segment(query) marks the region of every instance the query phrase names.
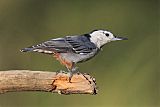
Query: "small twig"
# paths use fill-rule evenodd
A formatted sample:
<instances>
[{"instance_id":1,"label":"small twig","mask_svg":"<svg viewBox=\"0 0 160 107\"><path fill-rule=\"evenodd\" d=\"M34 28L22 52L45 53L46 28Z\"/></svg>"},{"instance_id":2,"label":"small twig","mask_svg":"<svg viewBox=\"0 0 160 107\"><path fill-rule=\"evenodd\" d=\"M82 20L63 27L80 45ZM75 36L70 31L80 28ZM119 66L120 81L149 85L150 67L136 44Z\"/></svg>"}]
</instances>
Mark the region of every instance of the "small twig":
<instances>
[{"instance_id":1,"label":"small twig","mask_svg":"<svg viewBox=\"0 0 160 107\"><path fill-rule=\"evenodd\" d=\"M96 84L95 79L89 75L87 74L74 74L71 80L71 84L68 80L68 75L64 73L60 73L43 71L38 71L20 70L12 70L10 71L0 71L0 93L12 92L25 91L38 91L53 92L61 94L92 94L92 95L97 93Z\"/></svg>"}]
</instances>

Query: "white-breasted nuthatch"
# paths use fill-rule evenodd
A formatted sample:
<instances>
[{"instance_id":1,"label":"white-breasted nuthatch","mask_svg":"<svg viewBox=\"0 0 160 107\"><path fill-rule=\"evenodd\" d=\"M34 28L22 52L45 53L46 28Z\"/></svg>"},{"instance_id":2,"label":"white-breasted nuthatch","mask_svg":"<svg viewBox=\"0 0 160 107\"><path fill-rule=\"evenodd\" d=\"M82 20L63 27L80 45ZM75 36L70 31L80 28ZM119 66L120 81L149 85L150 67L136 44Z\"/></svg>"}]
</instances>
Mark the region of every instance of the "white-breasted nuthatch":
<instances>
[{"instance_id":1,"label":"white-breasted nuthatch","mask_svg":"<svg viewBox=\"0 0 160 107\"><path fill-rule=\"evenodd\" d=\"M108 43L112 41L123 40L127 40L127 38L119 37L114 36L111 32L104 30L95 30L90 33L81 35L69 36L68 36L61 38L52 39L37 45L32 46L27 48L21 49L21 52L29 52L33 51L34 52L38 52L53 55L56 59L60 61L61 64L65 65L69 72L70 73L69 80L70 81L73 74L76 71L77 67L75 67L76 62L77 63L86 61L90 59L96 55L106 43Z\"/></svg>"}]
</instances>

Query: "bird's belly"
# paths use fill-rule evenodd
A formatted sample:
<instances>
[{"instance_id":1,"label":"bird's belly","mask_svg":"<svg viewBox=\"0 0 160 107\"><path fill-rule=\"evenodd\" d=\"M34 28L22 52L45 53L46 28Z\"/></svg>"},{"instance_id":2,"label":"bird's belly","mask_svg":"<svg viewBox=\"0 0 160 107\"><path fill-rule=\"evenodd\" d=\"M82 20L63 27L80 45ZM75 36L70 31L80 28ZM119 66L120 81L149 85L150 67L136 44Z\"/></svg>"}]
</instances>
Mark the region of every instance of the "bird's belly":
<instances>
[{"instance_id":1,"label":"bird's belly","mask_svg":"<svg viewBox=\"0 0 160 107\"><path fill-rule=\"evenodd\" d=\"M61 53L62 58L64 58L64 59L69 61L74 62L76 63L85 61L91 58L96 54L92 53L88 54L81 55L83 54L69 53Z\"/></svg>"}]
</instances>

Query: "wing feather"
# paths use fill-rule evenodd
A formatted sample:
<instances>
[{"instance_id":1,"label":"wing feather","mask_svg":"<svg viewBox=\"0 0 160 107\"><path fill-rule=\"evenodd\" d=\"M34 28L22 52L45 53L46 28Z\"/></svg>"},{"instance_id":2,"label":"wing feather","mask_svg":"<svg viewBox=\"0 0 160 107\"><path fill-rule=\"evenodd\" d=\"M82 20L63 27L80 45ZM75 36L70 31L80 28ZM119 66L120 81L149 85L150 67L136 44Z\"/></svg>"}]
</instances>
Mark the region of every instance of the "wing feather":
<instances>
[{"instance_id":1,"label":"wing feather","mask_svg":"<svg viewBox=\"0 0 160 107\"><path fill-rule=\"evenodd\" d=\"M67 36L63 38L58 38L49 40L40 44L26 48L22 49L23 52L30 51L40 52L50 54L52 54L56 52L57 53L65 53L70 52L78 54L87 54L93 52L93 50L97 49L95 45L93 44L95 43L90 42L90 40L85 36Z\"/></svg>"},{"instance_id":2,"label":"wing feather","mask_svg":"<svg viewBox=\"0 0 160 107\"><path fill-rule=\"evenodd\" d=\"M90 42L90 41L87 37L83 36L71 36L66 39L68 43L70 43L74 52L78 54L87 54L93 52L93 50L97 49L94 43Z\"/></svg>"}]
</instances>

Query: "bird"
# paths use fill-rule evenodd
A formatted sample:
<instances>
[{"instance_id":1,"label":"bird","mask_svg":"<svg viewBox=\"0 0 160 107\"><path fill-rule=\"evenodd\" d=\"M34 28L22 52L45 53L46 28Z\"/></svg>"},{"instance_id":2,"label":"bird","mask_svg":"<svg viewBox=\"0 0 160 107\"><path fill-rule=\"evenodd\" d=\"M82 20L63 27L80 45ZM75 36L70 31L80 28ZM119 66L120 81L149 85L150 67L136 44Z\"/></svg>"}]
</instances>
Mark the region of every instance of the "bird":
<instances>
[{"instance_id":1,"label":"bird","mask_svg":"<svg viewBox=\"0 0 160 107\"><path fill-rule=\"evenodd\" d=\"M76 67L77 62L78 63L81 63L87 61L92 58L99 53L103 46L108 43L114 41L124 40L128 40L127 38L123 37L118 37L116 36L111 32L107 30L103 30L99 29L100 30L94 30L89 33L78 35L68 36L57 38L51 39L42 43L25 48L24 48L19 51L24 52L35 52L42 53L46 54L51 55L56 58L59 62L67 68L69 76L69 82L71 82L71 77L72 79L73 74L77 72L78 67Z\"/></svg>"}]
</instances>

